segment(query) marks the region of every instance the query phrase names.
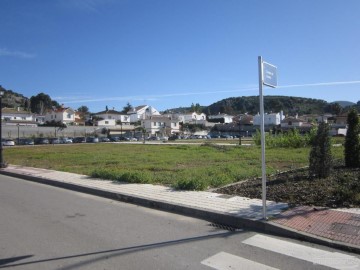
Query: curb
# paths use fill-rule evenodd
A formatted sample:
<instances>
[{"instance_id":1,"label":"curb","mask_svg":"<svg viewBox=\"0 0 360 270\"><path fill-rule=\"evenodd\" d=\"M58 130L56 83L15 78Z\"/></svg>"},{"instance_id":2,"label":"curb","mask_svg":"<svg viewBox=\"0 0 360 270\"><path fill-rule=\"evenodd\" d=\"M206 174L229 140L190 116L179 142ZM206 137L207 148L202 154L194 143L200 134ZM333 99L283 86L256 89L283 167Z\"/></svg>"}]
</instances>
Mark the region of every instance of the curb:
<instances>
[{"instance_id":1,"label":"curb","mask_svg":"<svg viewBox=\"0 0 360 270\"><path fill-rule=\"evenodd\" d=\"M295 239L325 246L349 252L360 254L360 247L358 246L328 239L316 236L289 228L269 221L249 219L231 215L229 215L219 212L210 211L194 207L183 206L157 200L151 200L137 196L133 196L116 192L113 192L96 188L87 187L34 176L30 175L0 170L0 174L19 178L25 180L70 190L93 195L150 208L188 216L205 220L220 225L238 229L244 228L259 232Z\"/></svg>"}]
</instances>

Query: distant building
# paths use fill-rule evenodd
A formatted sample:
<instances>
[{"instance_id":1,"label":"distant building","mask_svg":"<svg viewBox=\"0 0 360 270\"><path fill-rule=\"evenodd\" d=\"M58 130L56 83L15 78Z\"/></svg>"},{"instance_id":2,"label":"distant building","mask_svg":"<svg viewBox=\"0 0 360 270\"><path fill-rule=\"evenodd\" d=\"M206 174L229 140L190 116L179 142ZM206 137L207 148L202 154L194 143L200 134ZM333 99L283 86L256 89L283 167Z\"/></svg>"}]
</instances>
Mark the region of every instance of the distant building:
<instances>
[{"instance_id":1,"label":"distant building","mask_svg":"<svg viewBox=\"0 0 360 270\"><path fill-rule=\"evenodd\" d=\"M226 123L224 124L228 123L232 123L233 121L233 117L235 116L224 114L218 114L216 115L210 115L208 116L208 120L209 122Z\"/></svg>"},{"instance_id":2,"label":"distant building","mask_svg":"<svg viewBox=\"0 0 360 270\"><path fill-rule=\"evenodd\" d=\"M130 110L127 114L130 118L130 122L133 123L135 123L144 119L147 117L153 116L160 115L159 111L154 108L154 107L146 105L142 105L140 106L134 107L134 108Z\"/></svg>"},{"instance_id":3,"label":"distant building","mask_svg":"<svg viewBox=\"0 0 360 270\"><path fill-rule=\"evenodd\" d=\"M2 118L1 120L7 125L26 125L33 126L38 124L36 120L37 120L36 115L30 112L22 110L19 106L17 109L7 108L3 108L2 111Z\"/></svg>"},{"instance_id":4,"label":"distant building","mask_svg":"<svg viewBox=\"0 0 360 270\"><path fill-rule=\"evenodd\" d=\"M54 121L56 122L60 122L64 124L71 124L75 122L75 111L69 107L66 107L62 106L59 108L55 108L48 110L45 114L45 122L50 122Z\"/></svg>"},{"instance_id":5,"label":"distant building","mask_svg":"<svg viewBox=\"0 0 360 270\"><path fill-rule=\"evenodd\" d=\"M265 126L270 125L280 125L282 120L285 118L282 111L281 113L276 113L264 114L264 124ZM258 114L253 117L253 125L258 126L262 125L261 124L261 116L262 115Z\"/></svg>"},{"instance_id":6,"label":"distant building","mask_svg":"<svg viewBox=\"0 0 360 270\"><path fill-rule=\"evenodd\" d=\"M206 124L206 114L202 113L198 113L194 112L193 113L181 114L175 114L175 115L179 120L179 121L183 123L196 124Z\"/></svg>"},{"instance_id":7,"label":"distant building","mask_svg":"<svg viewBox=\"0 0 360 270\"><path fill-rule=\"evenodd\" d=\"M117 122L118 123L125 124L130 124L130 116L126 114L123 114L113 109L111 110L107 110L99 112L94 114L94 116L100 120L97 120L95 124L99 126L111 126L111 125L115 126Z\"/></svg>"},{"instance_id":8,"label":"distant building","mask_svg":"<svg viewBox=\"0 0 360 270\"><path fill-rule=\"evenodd\" d=\"M153 116L149 116L142 120L142 125L145 129L148 134L154 135L165 136L169 136L172 134L176 134L180 132L180 125L179 118L177 117L162 115L157 115Z\"/></svg>"}]
</instances>

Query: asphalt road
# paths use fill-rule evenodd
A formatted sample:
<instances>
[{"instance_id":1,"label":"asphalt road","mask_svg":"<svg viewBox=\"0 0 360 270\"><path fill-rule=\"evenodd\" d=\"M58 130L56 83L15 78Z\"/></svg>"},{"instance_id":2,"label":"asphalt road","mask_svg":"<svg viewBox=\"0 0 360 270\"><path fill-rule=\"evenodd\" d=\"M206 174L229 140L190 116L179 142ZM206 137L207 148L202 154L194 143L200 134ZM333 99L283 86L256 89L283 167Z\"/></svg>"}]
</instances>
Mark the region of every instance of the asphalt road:
<instances>
[{"instance_id":1,"label":"asphalt road","mask_svg":"<svg viewBox=\"0 0 360 270\"><path fill-rule=\"evenodd\" d=\"M0 269L123 269L220 269L294 269L360 269L360 256L341 252L328 248L292 240L269 236L249 231L230 232L213 226L205 221L155 210L35 183L0 175Z\"/></svg>"}]
</instances>

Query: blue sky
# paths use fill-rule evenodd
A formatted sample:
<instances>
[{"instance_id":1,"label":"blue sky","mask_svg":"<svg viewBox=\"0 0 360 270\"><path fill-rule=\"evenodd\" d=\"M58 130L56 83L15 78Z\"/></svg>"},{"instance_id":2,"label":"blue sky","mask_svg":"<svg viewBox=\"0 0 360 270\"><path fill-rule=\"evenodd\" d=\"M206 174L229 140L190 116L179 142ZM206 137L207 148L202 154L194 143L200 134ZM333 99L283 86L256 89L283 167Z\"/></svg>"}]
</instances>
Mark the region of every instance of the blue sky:
<instances>
[{"instance_id":1,"label":"blue sky","mask_svg":"<svg viewBox=\"0 0 360 270\"><path fill-rule=\"evenodd\" d=\"M355 102L360 101L360 15L360 0L352 0L150 0L0 0L0 85L29 97L44 92L57 101L75 109L83 105L88 106L91 112L103 111L106 106L120 110L129 102L133 106L147 104L161 110L177 107L186 107L194 103L209 105L224 98L258 95L258 56L262 56L264 60L277 66L278 72L278 89L264 88L264 95L279 95L315 98L328 101L343 100Z\"/></svg>"}]
</instances>

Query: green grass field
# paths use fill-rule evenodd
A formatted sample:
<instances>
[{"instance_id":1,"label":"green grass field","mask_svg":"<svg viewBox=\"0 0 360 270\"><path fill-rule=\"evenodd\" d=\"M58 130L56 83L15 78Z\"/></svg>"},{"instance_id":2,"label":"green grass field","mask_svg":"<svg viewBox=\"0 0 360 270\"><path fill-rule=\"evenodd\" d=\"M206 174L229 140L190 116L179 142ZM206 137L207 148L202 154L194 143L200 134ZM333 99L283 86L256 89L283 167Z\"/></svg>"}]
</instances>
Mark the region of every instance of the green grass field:
<instances>
[{"instance_id":1,"label":"green grass field","mask_svg":"<svg viewBox=\"0 0 360 270\"><path fill-rule=\"evenodd\" d=\"M111 180L141 183L150 183L174 186L181 189L191 189L202 190L213 187L217 187L250 178L261 176L261 148L254 146L224 146L208 143L201 145L176 145L162 144L158 145L138 144L111 144L86 144L16 147L4 149L4 158L7 163L12 164L78 173ZM288 148L266 149L266 157L267 173L272 174L276 172L307 166L310 148L300 148L294 149ZM343 147L334 147L332 151L335 158L343 158Z\"/></svg>"}]
</instances>

